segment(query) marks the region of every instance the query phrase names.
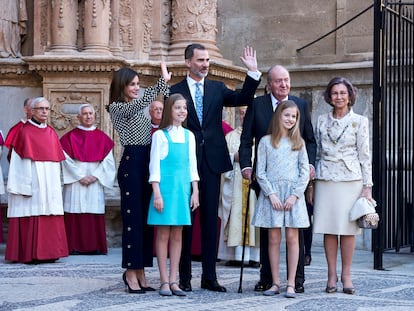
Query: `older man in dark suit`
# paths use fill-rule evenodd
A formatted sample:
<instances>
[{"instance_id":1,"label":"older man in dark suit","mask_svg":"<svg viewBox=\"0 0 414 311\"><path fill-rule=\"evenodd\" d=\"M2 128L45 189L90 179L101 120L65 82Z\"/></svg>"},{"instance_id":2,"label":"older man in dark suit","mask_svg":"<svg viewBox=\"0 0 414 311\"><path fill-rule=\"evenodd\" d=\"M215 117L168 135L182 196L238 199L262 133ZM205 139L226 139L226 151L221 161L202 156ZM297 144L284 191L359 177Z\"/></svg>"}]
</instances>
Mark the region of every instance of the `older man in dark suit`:
<instances>
[{"instance_id":1,"label":"older man in dark suit","mask_svg":"<svg viewBox=\"0 0 414 311\"><path fill-rule=\"evenodd\" d=\"M201 287L213 291L226 292L226 288L218 283L216 272L216 260L218 228L218 208L220 189L220 177L222 173L231 170L232 166L222 128L222 112L223 106L231 107L249 105L253 99L255 91L260 82L261 73L257 71L256 52L250 47L245 48L241 60L248 70L242 91L234 91L226 87L223 82L206 79L209 68L209 53L202 44L191 44L185 48L185 63L188 69L188 74L185 79L171 87L171 94L180 93L186 98L188 111L187 128L194 133L196 140L196 148L198 167L200 178L200 218L202 257L202 270ZM180 288L186 291L191 291L191 239L192 227L186 227L183 231L183 244L180 265Z\"/></svg>"},{"instance_id":2,"label":"older man in dark suit","mask_svg":"<svg viewBox=\"0 0 414 311\"><path fill-rule=\"evenodd\" d=\"M253 141L257 149L258 143L263 136L267 134L269 124L278 103L285 100L293 100L298 106L300 113L300 128L301 134L305 142L311 168L310 169L311 174L310 181L314 176L314 167L316 152L316 143L312 126L309 112L306 101L300 98L289 95L290 89L290 76L288 70L281 66L277 65L270 68L267 75L267 84L270 94L255 98L253 102L248 108L245 116L239 151L239 159L243 177L252 181L253 164L251 160ZM261 247L260 254L261 261L260 280L255 287L255 291L262 291L271 287L272 279L268 253L268 230L261 228L260 243ZM300 230L299 241L300 252L295 281L295 291L299 293L305 292L303 284L305 280L304 271L304 255L303 230Z\"/></svg>"}]
</instances>

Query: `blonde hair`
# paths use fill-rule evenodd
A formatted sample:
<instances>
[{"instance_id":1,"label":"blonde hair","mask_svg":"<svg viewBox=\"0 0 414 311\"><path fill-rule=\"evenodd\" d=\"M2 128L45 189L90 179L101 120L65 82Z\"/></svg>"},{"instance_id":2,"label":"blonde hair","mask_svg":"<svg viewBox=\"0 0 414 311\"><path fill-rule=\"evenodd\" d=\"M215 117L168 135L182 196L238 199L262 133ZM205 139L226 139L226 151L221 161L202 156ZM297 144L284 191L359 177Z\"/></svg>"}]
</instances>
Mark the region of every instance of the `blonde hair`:
<instances>
[{"instance_id":1,"label":"blonde hair","mask_svg":"<svg viewBox=\"0 0 414 311\"><path fill-rule=\"evenodd\" d=\"M291 100L286 100L279 103L275 112L272 117L272 119L267 132L271 135L271 142L273 147L277 148L282 137L282 128L283 126L280 121L282 113L285 109L290 108L295 108L297 112L297 117L295 125L288 131L288 137L292 143L292 150L295 151L300 150L303 146L304 142L301 136L299 128L300 120L300 113L298 108L295 102Z\"/></svg>"}]
</instances>

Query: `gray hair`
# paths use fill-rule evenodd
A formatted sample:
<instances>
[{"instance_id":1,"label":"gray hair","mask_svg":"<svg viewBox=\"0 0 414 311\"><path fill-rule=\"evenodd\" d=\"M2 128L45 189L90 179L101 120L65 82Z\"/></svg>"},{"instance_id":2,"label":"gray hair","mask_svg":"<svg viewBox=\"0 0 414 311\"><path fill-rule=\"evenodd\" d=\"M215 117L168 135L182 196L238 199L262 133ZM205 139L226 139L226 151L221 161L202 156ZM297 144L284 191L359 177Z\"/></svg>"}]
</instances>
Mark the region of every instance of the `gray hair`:
<instances>
[{"instance_id":1,"label":"gray hair","mask_svg":"<svg viewBox=\"0 0 414 311\"><path fill-rule=\"evenodd\" d=\"M42 102L46 102L50 107L50 103L46 98L42 97L37 97L33 99L30 104L30 108L34 109L36 105Z\"/></svg>"},{"instance_id":2,"label":"gray hair","mask_svg":"<svg viewBox=\"0 0 414 311\"><path fill-rule=\"evenodd\" d=\"M95 113L95 111L94 107L90 104L86 103L87 104L81 104L78 109L78 115L81 115L82 113L82 109L85 108L91 108L93 113Z\"/></svg>"}]
</instances>

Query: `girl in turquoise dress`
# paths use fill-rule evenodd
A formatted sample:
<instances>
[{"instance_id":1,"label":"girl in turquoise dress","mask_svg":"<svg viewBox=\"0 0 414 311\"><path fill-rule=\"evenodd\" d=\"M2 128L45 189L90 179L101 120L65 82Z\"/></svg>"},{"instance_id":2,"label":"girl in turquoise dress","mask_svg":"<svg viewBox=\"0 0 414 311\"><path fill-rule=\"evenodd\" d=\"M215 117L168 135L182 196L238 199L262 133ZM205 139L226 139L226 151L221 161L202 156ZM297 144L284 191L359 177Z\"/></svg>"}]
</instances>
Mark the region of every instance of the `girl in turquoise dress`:
<instances>
[{"instance_id":1,"label":"girl in turquoise dress","mask_svg":"<svg viewBox=\"0 0 414 311\"><path fill-rule=\"evenodd\" d=\"M287 243L288 265L287 287L285 297L290 298L295 298L295 277L299 254L299 245L298 228L305 228L309 226L309 221L305 202L304 193L308 183L309 175L309 162L304 142L300 135L299 128L299 110L294 102L288 100L280 103L273 115L269 129L270 134L263 137L258 144L256 177L261 189L254 215L251 223L258 227L269 228L269 256L273 282L272 287L263 293L268 297L279 293L280 285L279 269L281 236L281 228L285 226L285 234Z\"/></svg>"},{"instance_id":2,"label":"girl in turquoise dress","mask_svg":"<svg viewBox=\"0 0 414 311\"><path fill-rule=\"evenodd\" d=\"M182 240L182 225L191 225L191 219L190 212L195 210L199 205L199 200L197 162L196 158L195 139L193 133L181 126L187 116L187 108L186 101L181 94L173 94L166 100L160 127L153 135L152 140L149 170L150 174L149 181L152 185L153 193L149 206L148 225L155 225L157 230L156 245L157 260L160 274L161 285L159 293L164 296L185 296L184 292L180 290L176 281L180 259ZM170 274L167 273L167 258L169 252L170 258Z\"/></svg>"}]
</instances>

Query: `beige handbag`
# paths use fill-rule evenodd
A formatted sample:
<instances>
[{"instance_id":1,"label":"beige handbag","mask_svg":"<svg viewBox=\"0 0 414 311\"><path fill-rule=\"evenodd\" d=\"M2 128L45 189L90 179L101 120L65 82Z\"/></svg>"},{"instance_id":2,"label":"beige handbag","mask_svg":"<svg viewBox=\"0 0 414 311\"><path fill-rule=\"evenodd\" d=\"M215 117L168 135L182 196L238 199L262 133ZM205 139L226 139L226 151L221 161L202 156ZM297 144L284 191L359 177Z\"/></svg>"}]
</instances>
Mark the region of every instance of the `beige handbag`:
<instances>
[{"instance_id":1,"label":"beige handbag","mask_svg":"<svg viewBox=\"0 0 414 311\"><path fill-rule=\"evenodd\" d=\"M375 200L369 200L364 197L360 197L355 203L351 209L349 215L349 221L357 221L358 227L365 229L377 229L379 221L379 216L376 212L375 208L377 204L376 204Z\"/></svg>"}]
</instances>

